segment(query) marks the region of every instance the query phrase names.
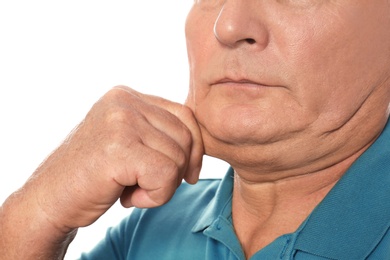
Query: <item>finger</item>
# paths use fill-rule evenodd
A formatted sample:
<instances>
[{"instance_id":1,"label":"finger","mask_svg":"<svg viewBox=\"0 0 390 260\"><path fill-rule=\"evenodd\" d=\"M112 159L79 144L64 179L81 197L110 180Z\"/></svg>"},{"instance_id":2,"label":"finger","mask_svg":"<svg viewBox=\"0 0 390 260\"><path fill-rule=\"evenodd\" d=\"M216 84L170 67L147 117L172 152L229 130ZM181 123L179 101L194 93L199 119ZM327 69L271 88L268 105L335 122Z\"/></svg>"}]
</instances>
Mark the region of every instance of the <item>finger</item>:
<instances>
[{"instance_id":1,"label":"finger","mask_svg":"<svg viewBox=\"0 0 390 260\"><path fill-rule=\"evenodd\" d=\"M186 181L190 183L196 183L199 177L200 170L202 165L202 160L204 153L204 147L202 138L200 128L192 111L189 107L163 99L163 98L138 93L137 95L142 95L145 100L155 105L165 109L178 118L187 127L191 134L192 140L189 161L187 171L185 177Z\"/></svg>"},{"instance_id":2,"label":"finger","mask_svg":"<svg viewBox=\"0 0 390 260\"><path fill-rule=\"evenodd\" d=\"M135 186L135 188L126 188L121 197L121 201L124 206L151 207L159 206L167 202L173 195L177 187L177 178L179 170L175 162L162 153L140 143L135 145L134 146L134 152L128 154L127 157L126 171L115 176L115 181L123 186Z\"/></svg>"},{"instance_id":3,"label":"finger","mask_svg":"<svg viewBox=\"0 0 390 260\"><path fill-rule=\"evenodd\" d=\"M187 107L183 105L183 109L177 110L175 115L188 127L192 135L192 145L190 155L190 159L188 165L188 169L185 178L186 181L193 184L197 182L199 178L200 171L202 166L202 160L204 153L204 148L203 141L200 130L199 126L194 116L192 111Z\"/></svg>"},{"instance_id":4,"label":"finger","mask_svg":"<svg viewBox=\"0 0 390 260\"><path fill-rule=\"evenodd\" d=\"M189 160L187 170L185 176L186 181L190 183L196 183L199 177L200 170L202 165L202 160L204 153L204 147L203 143L200 129L198 124L192 111L189 107L173 102L167 100L162 98L150 95L146 95L138 92L127 87L121 86L116 87L125 91L135 97L154 106L157 106L166 110L172 114L176 117L187 127L191 134L191 146ZM171 136L181 145L186 143L186 141L176 139L185 136L185 134L181 134L179 135L175 135ZM153 122L157 128L163 129L168 125L160 124L158 123L163 123L166 121L157 121L159 120ZM146 109L144 113L147 113L148 109ZM186 147L183 147L183 150L186 150Z\"/></svg>"},{"instance_id":5,"label":"finger","mask_svg":"<svg viewBox=\"0 0 390 260\"><path fill-rule=\"evenodd\" d=\"M163 130L158 129L153 126L155 125L146 124L143 128L142 134L140 136L142 143L148 147L162 153L173 161L176 165L179 171L177 178L177 186L180 184L187 170L190 156L191 146L191 136L189 132L185 126L181 122L177 122L177 125L168 124L165 126L160 126ZM162 120L161 124L166 124L166 120ZM155 120L161 120L160 118Z\"/></svg>"},{"instance_id":6,"label":"finger","mask_svg":"<svg viewBox=\"0 0 390 260\"><path fill-rule=\"evenodd\" d=\"M161 132L163 134L167 135L179 145L185 153L187 160L189 159L191 150L192 142L192 133L188 128L179 118L168 111L163 107L156 105L149 101L149 102L144 100L147 96L143 96L143 95L130 89L131 90L125 91L131 94L128 99L123 102L128 104L128 112L132 114L136 111L139 114L131 119L133 120L137 120L141 118L145 121L140 123L148 122L143 125L151 125ZM144 129L141 134L141 136L144 135L150 138L150 135L147 135L148 131L153 129ZM123 87L116 87L122 90L127 90L127 88ZM156 131L151 131L155 134L156 134Z\"/></svg>"}]
</instances>

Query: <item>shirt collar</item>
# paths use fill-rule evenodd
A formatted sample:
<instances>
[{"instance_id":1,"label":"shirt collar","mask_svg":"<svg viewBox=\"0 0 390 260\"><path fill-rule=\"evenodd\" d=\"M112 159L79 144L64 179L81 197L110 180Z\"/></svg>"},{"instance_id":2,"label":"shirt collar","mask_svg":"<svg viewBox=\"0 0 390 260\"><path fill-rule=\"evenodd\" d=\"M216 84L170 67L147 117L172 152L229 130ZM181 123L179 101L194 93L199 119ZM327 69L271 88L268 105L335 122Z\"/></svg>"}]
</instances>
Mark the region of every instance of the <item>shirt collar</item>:
<instances>
[{"instance_id":1,"label":"shirt collar","mask_svg":"<svg viewBox=\"0 0 390 260\"><path fill-rule=\"evenodd\" d=\"M212 199L203 212L200 218L193 227L192 232L197 232L202 231L208 227L221 215L228 219L231 214L231 202L233 187L234 170L230 167L220 184L213 199Z\"/></svg>"},{"instance_id":2,"label":"shirt collar","mask_svg":"<svg viewBox=\"0 0 390 260\"><path fill-rule=\"evenodd\" d=\"M390 226L390 190L390 123L388 123L382 134L375 142L350 168L312 213L299 231L295 245L295 249L332 259L359 259L369 254L375 247ZM221 215L231 214L231 201L234 170L230 168L218 188L215 196L207 206L192 230L194 232L202 231L208 227Z\"/></svg>"},{"instance_id":3,"label":"shirt collar","mask_svg":"<svg viewBox=\"0 0 390 260\"><path fill-rule=\"evenodd\" d=\"M313 254L334 259L361 259L368 256L379 242L390 226L390 162L390 123L388 123L382 134L375 142L350 168L341 179L311 214L296 241L295 248Z\"/></svg>"}]
</instances>

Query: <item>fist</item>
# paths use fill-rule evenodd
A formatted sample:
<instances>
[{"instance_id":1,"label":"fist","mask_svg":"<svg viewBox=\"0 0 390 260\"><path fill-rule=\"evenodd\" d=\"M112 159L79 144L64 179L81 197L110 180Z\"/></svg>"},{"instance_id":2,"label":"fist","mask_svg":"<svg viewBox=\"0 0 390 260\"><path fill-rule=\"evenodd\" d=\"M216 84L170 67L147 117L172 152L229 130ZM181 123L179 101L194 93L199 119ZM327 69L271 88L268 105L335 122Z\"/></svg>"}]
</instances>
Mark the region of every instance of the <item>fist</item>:
<instances>
[{"instance_id":1,"label":"fist","mask_svg":"<svg viewBox=\"0 0 390 260\"><path fill-rule=\"evenodd\" d=\"M186 106L168 101L158 97L141 94L127 87L115 87L103 96L92 108L83 121L72 132L59 148L55 150L37 170L29 184L37 190L39 204L56 225L64 225L70 228L75 228L88 225L92 223L120 198L122 204L126 207L134 206L139 207L154 207L164 204L171 198L183 179L190 183L195 183L198 179L204 151L200 130L191 110Z\"/></svg>"}]
</instances>

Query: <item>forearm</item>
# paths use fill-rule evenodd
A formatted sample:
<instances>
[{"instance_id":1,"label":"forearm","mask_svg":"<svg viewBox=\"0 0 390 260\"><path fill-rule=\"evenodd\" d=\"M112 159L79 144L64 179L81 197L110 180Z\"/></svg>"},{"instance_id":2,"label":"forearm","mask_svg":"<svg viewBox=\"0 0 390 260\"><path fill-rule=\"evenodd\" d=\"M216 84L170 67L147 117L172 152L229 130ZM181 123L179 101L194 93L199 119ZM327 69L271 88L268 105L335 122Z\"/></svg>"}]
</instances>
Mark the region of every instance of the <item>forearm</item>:
<instances>
[{"instance_id":1,"label":"forearm","mask_svg":"<svg viewBox=\"0 0 390 260\"><path fill-rule=\"evenodd\" d=\"M19 259L62 259L68 246L76 234L77 229L71 230L62 230L51 223L46 214L39 208L33 195L29 196L28 191L22 190L11 195L0 208L0 259L8 260Z\"/></svg>"}]
</instances>

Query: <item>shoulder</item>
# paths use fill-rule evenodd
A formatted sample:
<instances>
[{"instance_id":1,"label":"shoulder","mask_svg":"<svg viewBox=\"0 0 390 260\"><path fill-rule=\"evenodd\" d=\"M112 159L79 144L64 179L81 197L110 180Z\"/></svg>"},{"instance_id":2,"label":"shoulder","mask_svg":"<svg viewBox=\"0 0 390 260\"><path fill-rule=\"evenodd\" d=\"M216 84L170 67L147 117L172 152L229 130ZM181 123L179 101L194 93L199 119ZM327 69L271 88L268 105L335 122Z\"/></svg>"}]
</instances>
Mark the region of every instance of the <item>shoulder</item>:
<instances>
[{"instance_id":1,"label":"shoulder","mask_svg":"<svg viewBox=\"0 0 390 260\"><path fill-rule=\"evenodd\" d=\"M92 251L87 254L83 254L81 259L190 259L202 259L205 246L205 237L198 233L191 232L193 227L200 217L205 209L213 199L222 180L216 179L201 179L194 185L190 185L186 183L182 183L168 203L159 207L148 209L144 209L134 208L131 214L122 220L120 224L107 230L106 236Z\"/></svg>"},{"instance_id":2,"label":"shoulder","mask_svg":"<svg viewBox=\"0 0 390 260\"><path fill-rule=\"evenodd\" d=\"M178 220L185 218L187 221L189 218L194 219L194 224L195 224L197 217L201 214L203 210L215 196L217 190L221 182L221 179L200 179L197 184L193 185L183 182L176 191L174 195L169 202L162 206L149 209L134 209L133 215L138 218L143 218L148 215L153 216L157 216L160 221L162 217L166 216L170 219L176 218ZM174 211L175 215L171 215Z\"/></svg>"},{"instance_id":3,"label":"shoulder","mask_svg":"<svg viewBox=\"0 0 390 260\"><path fill-rule=\"evenodd\" d=\"M180 205L185 204L188 211L192 206L195 210L197 206L201 206L208 203L214 196L221 182L221 179L200 179L197 184L193 185L183 182L179 187L172 198L164 207L174 207ZM196 203L188 205L188 200L196 198Z\"/></svg>"},{"instance_id":4,"label":"shoulder","mask_svg":"<svg viewBox=\"0 0 390 260\"><path fill-rule=\"evenodd\" d=\"M216 179L211 180L200 180L196 185L190 185L186 183L182 183L168 203L159 207L148 209L134 209L131 215L122 221L118 231L125 238L122 242L124 251L127 251L126 255L126 259L170 259L174 256L188 257L188 252L197 252L201 253L205 243L204 236L192 233L192 228L197 222L205 209L213 199L221 181ZM198 246L200 250L193 250ZM180 253L176 248L181 248Z\"/></svg>"}]
</instances>

